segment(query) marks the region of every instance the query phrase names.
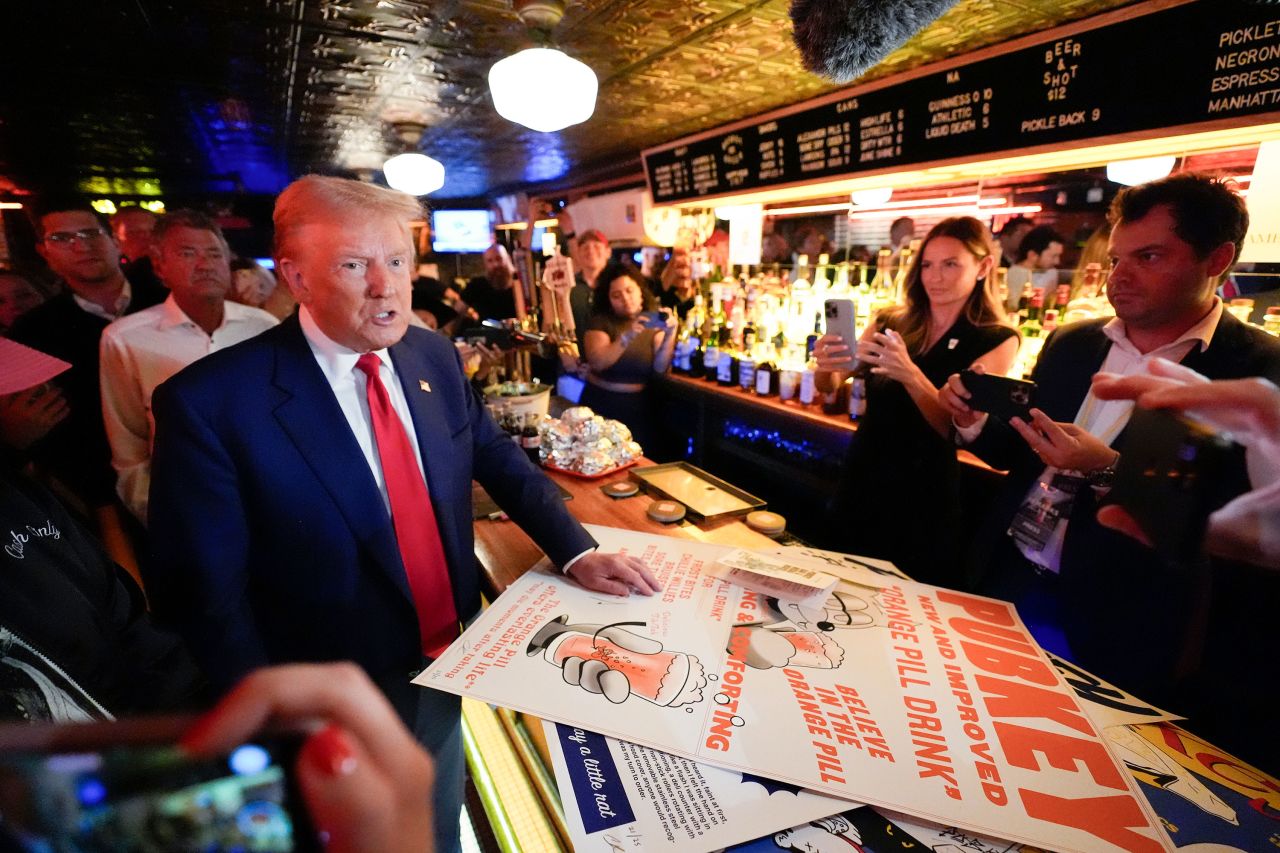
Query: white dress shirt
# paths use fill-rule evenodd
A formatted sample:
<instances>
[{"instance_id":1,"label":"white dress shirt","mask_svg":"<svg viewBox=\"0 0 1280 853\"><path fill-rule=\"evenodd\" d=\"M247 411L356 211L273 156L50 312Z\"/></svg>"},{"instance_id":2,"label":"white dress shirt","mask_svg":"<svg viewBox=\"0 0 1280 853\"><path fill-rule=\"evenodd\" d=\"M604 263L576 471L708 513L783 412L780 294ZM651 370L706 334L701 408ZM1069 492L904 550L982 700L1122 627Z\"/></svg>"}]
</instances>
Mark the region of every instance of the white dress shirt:
<instances>
[{"instance_id":1,"label":"white dress shirt","mask_svg":"<svg viewBox=\"0 0 1280 853\"><path fill-rule=\"evenodd\" d=\"M373 475L389 518L392 510L374 435L367 394L367 376L355 367L361 354L331 340L320 330L305 305L299 311L301 329L314 356L332 390ZM415 427L402 387L387 349L373 351L381 363L379 373L392 405L406 432L425 483L425 475Z\"/></svg>"},{"instance_id":2,"label":"white dress shirt","mask_svg":"<svg viewBox=\"0 0 1280 853\"><path fill-rule=\"evenodd\" d=\"M92 315L111 322L121 317L127 309L132 297L132 289L127 277L111 311L104 308L98 303L84 298L77 294L72 294L73 299L81 309Z\"/></svg>"},{"instance_id":3,"label":"white dress shirt","mask_svg":"<svg viewBox=\"0 0 1280 853\"><path fill-rule=\"evenodd\" d=\"M263 310L226 301L222 323L210 336L180 309L171 294L163 303L116 320L105 329L100 341L100 378L104 421L117 475L117 493L132 513L145 523L149 488L151 447L154 431L151 400L155 388L185 367L208 354L240 342L278 324L278 320Z\"/></svg>"},{"instance_id":4,"label":"white dress shirt","mask_svg":"<svg viewBox=\"0 0 1280 853\"><path fill-rule=\"evenodd\" d=\"M390 502L373 432L367 394L367 380L364 372L356 370L356 363L361 354L331 340L318 327L305 305L299 308L300 325L305 338L339 404L375 480L389 518L391 513ZM404 427L414 451L420 471L425 480L425 473L416 431L408 405L388 350L374 350L381 363L379 373L392 405ZM593 547L566 562L561 570L567 573L570 567L587 554L593 552Z\"/></svg>"}]
</instances>

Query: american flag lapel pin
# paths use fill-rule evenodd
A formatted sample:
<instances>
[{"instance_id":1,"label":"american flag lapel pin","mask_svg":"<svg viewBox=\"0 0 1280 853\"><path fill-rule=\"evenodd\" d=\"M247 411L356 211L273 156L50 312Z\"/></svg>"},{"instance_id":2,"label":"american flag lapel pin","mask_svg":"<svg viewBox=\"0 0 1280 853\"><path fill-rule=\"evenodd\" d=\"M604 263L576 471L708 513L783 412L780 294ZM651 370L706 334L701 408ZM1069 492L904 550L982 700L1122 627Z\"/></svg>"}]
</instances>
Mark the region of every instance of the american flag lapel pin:
<instances>
[{"instance_id":1,"label":"american flag lapel pin","mask_svg":"<svg viewBox=\"0 0 1280 853\"><path fill-rule=\"evenodd\" d=\"M419 379L419 386L421 391L429 393L431 392L431 387L428 381L424 379Z\"/></svg>"},{"instance_id":2,"label":"american flag lapel pin","mask_svg":"<svg viewBox=\"0 0 1280 853\"><path fill-rule=\"evenodd\" d=\"M954 350L957 346L959 342L957 338L951 338L948 343L948 350Z\"/></svg>"}]
</instances>

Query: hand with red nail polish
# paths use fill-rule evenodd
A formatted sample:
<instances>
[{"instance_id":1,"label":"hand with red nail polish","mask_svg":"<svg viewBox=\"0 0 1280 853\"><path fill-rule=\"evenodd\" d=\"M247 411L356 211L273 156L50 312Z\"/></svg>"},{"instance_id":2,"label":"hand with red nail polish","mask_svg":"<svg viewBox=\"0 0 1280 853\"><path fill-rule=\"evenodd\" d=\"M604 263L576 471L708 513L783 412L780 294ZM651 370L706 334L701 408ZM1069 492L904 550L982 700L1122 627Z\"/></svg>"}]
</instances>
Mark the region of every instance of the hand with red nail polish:
<instances>
[{"instance_id":1,"label":"hand with red nail polish","mask_svg":"<svg viewBox=\"0 0 1280 853\"><path fill-rule=\"evenodd\" d=\"M301 664L262 669L248 676L190 730L181 745L195 755L209 755L230 750L258 731L267 721L320 721L321 727L304 743L297 762L297 780L316 826L326 840L326 850L342 853L431 851L434 847L431 802L434 774L430 758L403 725L394 710L361 669L351 664Z\"/></svg>"}]
</instances>

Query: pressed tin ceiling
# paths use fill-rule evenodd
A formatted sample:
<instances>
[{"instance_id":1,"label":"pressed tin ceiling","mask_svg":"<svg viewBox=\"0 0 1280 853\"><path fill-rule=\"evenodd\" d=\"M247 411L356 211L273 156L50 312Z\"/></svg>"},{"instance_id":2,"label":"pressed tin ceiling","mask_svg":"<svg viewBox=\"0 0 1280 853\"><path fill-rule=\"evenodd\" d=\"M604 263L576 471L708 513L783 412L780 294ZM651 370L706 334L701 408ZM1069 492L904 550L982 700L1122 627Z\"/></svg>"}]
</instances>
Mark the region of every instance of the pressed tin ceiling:
<instances>
[{"instance_id":1,"label":"pressed tin ceiling","mask_svg":"<svg viewBox=\"0 0 1280 853\"><path fill-rule=\"evenodd\" d=\"M401 146L389 124L404 119L427 125L419 148L446 164L446 185L431 198L474 198L532 185L565 186L639 172L640 149L838 88L802 69L792 41L787 0L571 0L554 37L558 46L595 69L601 84L596 114L585 124L547 135L521 128L496 116L485 80L492 63L528 43L523 26L506 0L76 0L60 3L29 0L5 4L0 99L0 194L9 181L29 191L77 189L94 195L189 197L212 193L275 193L289 178L308 171L369 174ZM1131 3L1127 0L964 0L859 81L871 80Z\"/></svg>"}]
</instances>

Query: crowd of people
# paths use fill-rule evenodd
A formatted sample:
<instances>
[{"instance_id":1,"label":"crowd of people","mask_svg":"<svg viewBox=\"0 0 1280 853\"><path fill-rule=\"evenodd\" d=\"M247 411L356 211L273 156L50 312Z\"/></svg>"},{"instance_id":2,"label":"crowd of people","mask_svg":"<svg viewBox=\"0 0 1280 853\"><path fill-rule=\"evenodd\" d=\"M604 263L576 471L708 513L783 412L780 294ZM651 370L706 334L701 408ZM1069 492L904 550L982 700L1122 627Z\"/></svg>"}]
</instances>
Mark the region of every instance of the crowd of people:
<instances>
[{"instance_id":1,"label":"crowd of people","mask_svg":"<svg viewBox=\"0 0 1280 853\"><path fill-rule=\"evenodd\" d=\"M520 298L510 254L497 243L484 255L485 273L461 290L432 288L430 308L414 310L413 197L356 181L308 175L281 192L273 212L275 273L235 260L217 222L196 211L119 214L109 227L87 206L51 203L35 211L36 249L63 287L52 295L15 273L0 274L0 520L8 534L0 628L16 639L1 648L0 717L65 722L224 703L191 739L197 750L230 743L270 713L317 713L334 721L304 756L319 774L308 790L337 840L347 806L387 813L378 820L456 850L463 766L457 697L409 684L480 608L470 505L473 478L579 584L611 595L654 594L659 584L635 557L601 553L552 484L486 412L448 335L458 324L513 316ZM1238 257L1249 219L1241 198L1223 182L1182 173L1119 193L1109 212L1107 292L1115 317L1064 325L1048 338L1034 372L1039 398L1027 418L1002 419L975 409L961 371L1004 374L1020 346L991 282L1002 257L1028 272L1056 270L1063 241L1050 230L1011 221L997 238L972 217L948 218L928 230L906 275L905 303L878 316L857 342L824 336L814 350L824 384L867 369L869 413L853 441L832 515L840 549L892 559L915 578L1013 600L1041 645L1153 701L1187 714L1204 733L1227 743L1265 730L1265 684L1242 649L1264 648L1280 556L1280 342L1226 313L1217 291ZM561 367L586 377L583 403L631 423L635 434L654 432L646 386L670 365L676 319L697 293L687 253L676 252L653 281L612 258L607 237L594 229L575 235L566 216L567 248L575 260L574 337ZM1222 477L1204 548L1171 574L1133 517L1106 502L1134 405L1193 412L1241 441ZM1006 474L971 554L960 553L957 443ZM124 568L112 537L123 531L142 551ZM396 797L425 798L434 775L434 817ZM1245 757L1274 767L1276 755L1255 739ZM348 668L261 668L344 661ZM904 246L915 227L896 222Z\"/></svg>"}]
</instances>

